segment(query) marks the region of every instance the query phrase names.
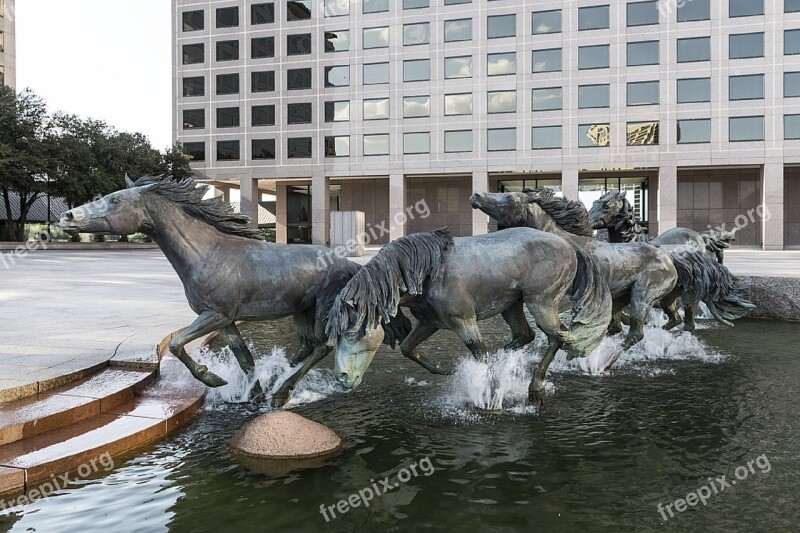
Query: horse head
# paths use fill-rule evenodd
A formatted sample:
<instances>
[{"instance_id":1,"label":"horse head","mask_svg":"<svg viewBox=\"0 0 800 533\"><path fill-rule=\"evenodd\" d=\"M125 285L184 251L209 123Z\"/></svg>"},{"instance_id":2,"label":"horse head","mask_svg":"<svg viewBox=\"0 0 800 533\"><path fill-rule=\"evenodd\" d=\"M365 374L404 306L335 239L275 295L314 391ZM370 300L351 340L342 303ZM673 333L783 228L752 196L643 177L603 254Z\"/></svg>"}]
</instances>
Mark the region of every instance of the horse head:
<instances>
[{"instance_id":1,"label":"horse head","mask_svg":"<svg viewBox=\"0 0 800 533\"><path fill-rule=\"evenodd\" d=\"M528 215L528 207L531 200L529 193L525 192L511 192L509 193L476 193L471 196L470 201L473 209L478 209L497 221L499 226L502 228L525 226Z\"/></svg>"},{"instance_id":2,"label":"horse head","mask_svg":"<svg viewBox=\"0 0 800 533\"><path fill-rule=\"evenodd\" d=\"M347 318L347 328L343 331L332 341L335 345L335 365L334 370L337 380L349 389L354 389L360 385L366 371L371 364L378 349L383 341L385 333L383 327L379 324L369 325L366 320L359 321L357 312L352 303L338 302L343 308L338 312L343 312Z\"/></svg>"},{"instance_id":3,"label":"horse head","mask_svg":"<svg viewBox=\"0 0 800 533\"><path fill-rule=\"evenodd\" d=\"M629 203L626 198L626 191L619 192L615 191L609 191L599 199L595 201L589 213L589 217L593 229L621 229L620 226L630 221L633 214Z\"/></svg>"},{"instance_id":4,"label":"horse head","mask_svg":"<svg viewBox=\"0 0 800 533\"><path fill-rule=\"evenodd\" d=\"M150 216L144 206L142 195L147 186L137 186L127 175L125 179L127 188L107 195L95 201L65 212L61 216L58 227L70 234L83 233L89 233L109 235L129 235L146 229L151 226Z\"/></svg>"}]
</instances>

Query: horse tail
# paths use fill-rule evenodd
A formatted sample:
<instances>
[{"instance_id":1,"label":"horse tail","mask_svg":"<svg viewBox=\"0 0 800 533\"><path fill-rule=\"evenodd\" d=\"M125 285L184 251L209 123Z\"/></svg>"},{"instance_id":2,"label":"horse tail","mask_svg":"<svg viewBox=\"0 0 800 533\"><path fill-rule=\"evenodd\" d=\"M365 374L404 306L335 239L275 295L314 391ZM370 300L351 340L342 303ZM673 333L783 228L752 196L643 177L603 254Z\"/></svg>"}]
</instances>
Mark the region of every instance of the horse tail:
<instances>
[{"instance_id":1,"label":"horse tail","mask_svg":"<svg viewBox=\"0 0 800 533\"><path fill-rule=\"evenodd\" d=\"M383 321L382 325L384 332L384 338L383 343L395 350L396 345L400 344L408 335L412 328L412 323L403 313L400 307L398 307L395 315L390 317L388 321Z\"/></svg>"},{"instance_id":2,"label":"horse tail","mask_svg":"<svg viewBox=\"0 0 800 533\"><path fill-rule=\"evenodd\" d=\"M732 321L740 318L756 307L749 301L746 288L741 286L727 268L704 253L685 249L677 249L667 252L674 264L678 275L678 286L683 292L682 296L685 304L693 305L701 301L705 303L716 320L725 325L732 326Z\"/></svg>"},{"instance_id":3,"label":"horse tail","mask_svg":"<svg viewBox=\"0 0 800 533\"><path fill-rule=\"evenodd\" d=\"M570 358L588 356L602 341L606 335L608 326L611 320L612 299L606 278L590 255L577 245L569 241L575 252L578 261L576 274L572 284L571 299L573 303L572 316L572 321L568 332L564 339Z\"/></svg>"}]
</instances>

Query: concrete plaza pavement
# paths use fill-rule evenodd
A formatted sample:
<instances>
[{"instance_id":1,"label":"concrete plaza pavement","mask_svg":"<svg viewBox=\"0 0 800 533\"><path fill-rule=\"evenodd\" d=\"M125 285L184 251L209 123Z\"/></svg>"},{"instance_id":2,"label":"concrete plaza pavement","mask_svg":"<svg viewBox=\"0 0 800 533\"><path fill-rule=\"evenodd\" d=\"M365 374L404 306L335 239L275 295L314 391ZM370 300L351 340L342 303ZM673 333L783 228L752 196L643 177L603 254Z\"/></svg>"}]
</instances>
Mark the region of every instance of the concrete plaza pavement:
<instances>
[{"instance_id":1,"label":"concrete plaza pavement","mask_svg":"<svg viewBox=\"0 0 800 533\"><path fill-rule=\"evenodd\" d=\"M20 395L35 394L44 384L53 385L53 380L105 364L113 358L120 360L155 360L155 345L172 332L191 323L196 318L186 301L180 280L160 250L90 251L47 250L34 252L18 259L8 269L0 265L0 308L2 312L0 326L0 401L4 400L3 391L20 391ZM735 275L750 276L800 278L800 252L770 252L734 250L726 252L726 263ZM358 258L357 262L364 263L377 253L377 249L370 249L365 257Z\"/></svg>"}]
</instances>

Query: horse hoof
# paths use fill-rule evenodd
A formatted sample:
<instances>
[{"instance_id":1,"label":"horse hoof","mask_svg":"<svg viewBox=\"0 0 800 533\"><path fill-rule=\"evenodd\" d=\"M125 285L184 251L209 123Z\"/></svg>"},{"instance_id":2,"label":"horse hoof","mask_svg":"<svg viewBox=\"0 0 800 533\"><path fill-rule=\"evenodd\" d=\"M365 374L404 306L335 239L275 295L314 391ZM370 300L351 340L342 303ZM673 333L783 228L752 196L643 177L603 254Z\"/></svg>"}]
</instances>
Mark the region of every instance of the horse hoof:
<instances>
[{"instance_id":1,"label":"horse hoof","mask_svg":"<svg viewBox=\"0 0 800 533\"><path fill-rule=\"evenodd\" d=\"M206 372L196 377L202 382L209 387L214 388L221 387L227 385L227 381L223 379L215 374L206 370Z\"/></svg>"},{"instance_id":2,"label":"horse hoof","mask_svg":"<svg viewBox=\"0 0 800 533\"><path fill-rule=\"evenodd\" d=\"M270 400L270 404L273 409L277 409L281 408L286 405L289 401L290 397L288 395L284 396L280 395L274 395Z\"/></svg>"},{"instance_id":3,"label":"horse hoof","mask_svg":"<svg viewBox=\"0 0 800 533\"><path fill-rule=\"evenodd\" d=\"M529 403L536 406L540 408L544 408L544 401L543 394L537 391L529 391L528 398Z\"/></svg>"},{"instance_id":4,"label":"horse hoof","mask_svg":"<svg viewBox=\"0 0 800 533\"><path fill-rule=\"evenodd\" d=\"M448 376L454 374L455 370L452 361L444 361L436 364L434 374Z\"/></svg>"},{"instance_id":5,"label":"horse hoof","mask_svg":"<svg viewBox=\"0 0 800 533\"><path fill-rule=\"evenodd\" d=\"M684 327L684 331L689 332L691 332L690 333L695 331L696 327L694 324L686 324Z\"/></svg>"}]
</instances>

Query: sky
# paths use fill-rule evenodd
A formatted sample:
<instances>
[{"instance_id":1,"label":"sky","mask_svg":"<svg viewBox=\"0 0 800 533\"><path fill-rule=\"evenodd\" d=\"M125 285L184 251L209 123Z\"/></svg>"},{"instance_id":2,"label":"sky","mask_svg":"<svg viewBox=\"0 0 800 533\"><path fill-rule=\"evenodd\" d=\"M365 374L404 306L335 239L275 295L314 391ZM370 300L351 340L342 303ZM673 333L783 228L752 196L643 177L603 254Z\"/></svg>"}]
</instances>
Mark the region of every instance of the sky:
<instances>
[{"instance_id":1,"label":"sky","mask_svg":"<svg viewBox=\"0 0 800 533\"><path fill-rule=\"evenodd\" d=\"M167 0L16 0L17 89L29 87L46 100L50 111L59 111L104 121L121 131L140 132L148 136L154 147L162 150L171 144L171 2Z\"/></svg>"}]
</instances>

